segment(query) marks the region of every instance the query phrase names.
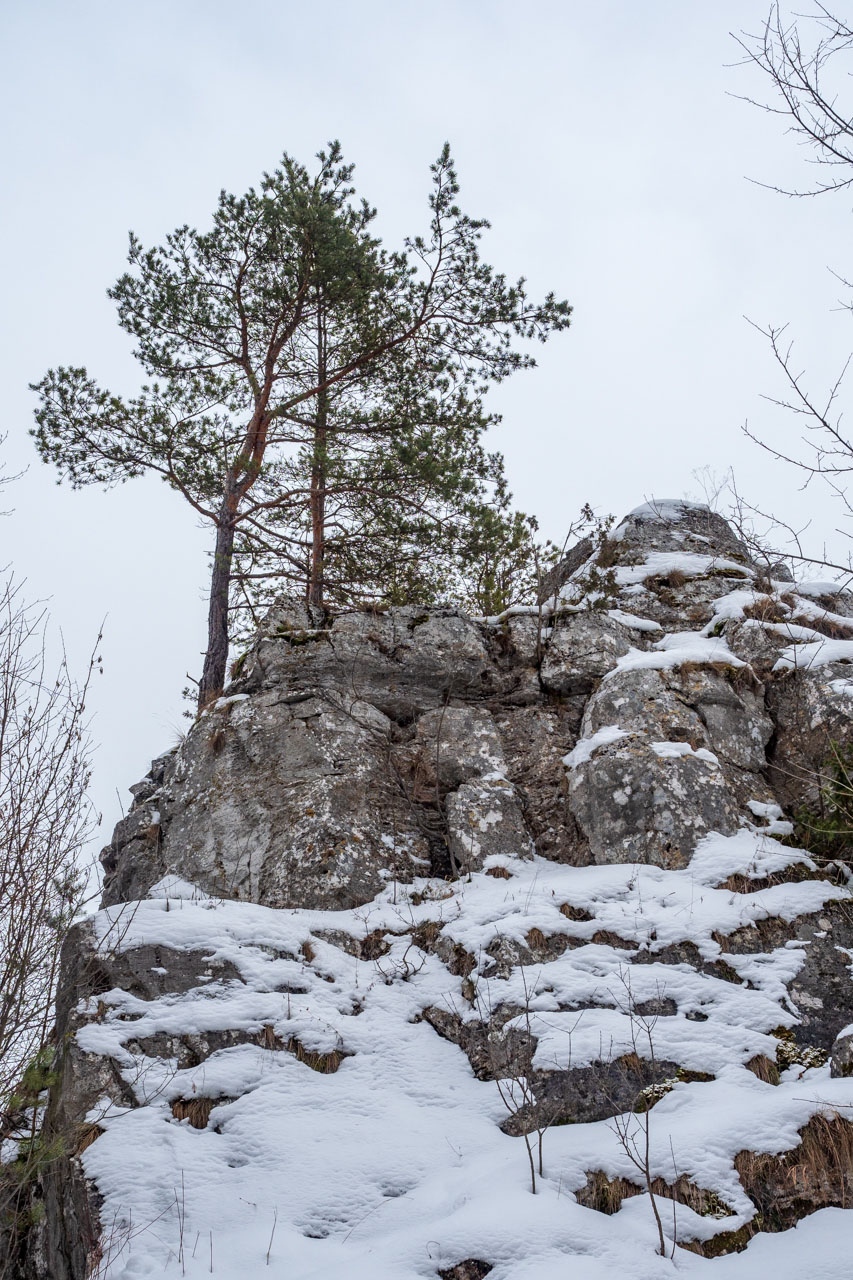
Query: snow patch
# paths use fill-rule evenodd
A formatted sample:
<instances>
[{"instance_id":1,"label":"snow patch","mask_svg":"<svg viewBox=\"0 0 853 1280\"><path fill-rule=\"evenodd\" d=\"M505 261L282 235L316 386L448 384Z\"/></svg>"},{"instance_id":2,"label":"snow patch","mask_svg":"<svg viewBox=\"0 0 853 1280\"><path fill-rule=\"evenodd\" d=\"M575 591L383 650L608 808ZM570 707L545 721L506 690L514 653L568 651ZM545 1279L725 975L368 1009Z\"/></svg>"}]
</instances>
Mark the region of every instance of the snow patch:
<instances>
[{"instance_id":1,"label":"snow patch","mask_svg":"<svg viewBox=\"0 0 853 1280\"><path fill-rule=\"evenodd\" d=\"M616 725L603 727L590 737L579 740L574 749L562 758L562 762L567 770L571 771L589 760L597 749L630 736L627 732Z\"/></svg>"}]
</instances>

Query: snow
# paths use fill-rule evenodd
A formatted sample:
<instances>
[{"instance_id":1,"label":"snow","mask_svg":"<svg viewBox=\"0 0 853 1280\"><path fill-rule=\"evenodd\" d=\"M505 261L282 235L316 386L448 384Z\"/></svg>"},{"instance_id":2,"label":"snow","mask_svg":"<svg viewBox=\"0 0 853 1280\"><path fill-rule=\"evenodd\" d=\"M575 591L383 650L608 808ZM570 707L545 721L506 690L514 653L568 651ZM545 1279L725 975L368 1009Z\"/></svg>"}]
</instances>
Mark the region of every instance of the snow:
<instances>
[{"instance_id":1,"label":"snow","mask_svg":"<svg viewBox=\"0 0 853 1280\"><path fill-rule=\"evenodd\" d=\"M770 821L783 818L783 812L780 806L776 803L760 802L753 799L747 800L747 806L754 815Z\"/></svg>"},{"instance_id":2,"label":"snow","mask_svg":"<svg viewBox=\"0 0 853 1280\"><path fill-rule=\"evenodd\" d=\"M665 523L670 523L682 519L688 511L702 511L710 514L710 509L706 504L689 501L684 499L675 499L653 499L640 505L629 512L628 519L647 520Z\"/></svg>"},{"instance_id":3,"label":"snow","mask_svg":"<svg viewBox=\"0 0 853 1280\"><path fill-rule=\"evenodd\" d=\"M775 803L765 803L750 799L747 803L747 807L754 815L764 822L764 826L760 829L767 835L789 836L793 834L794 828L793 823L785 819L781 807Z\"/></svg>"},{"instance_id":4,"label":"snow","mask_svg":"<svg viewBox=\"0 0 853 1280\"><path fill-rule=\"evenodd\" d=\"M694 749L686 742L668 742L654 742L650 743L651 750L659 757L665 759L673 759L690 755L719 767L719 759L714 753L704 748Z\"/></svg>"},{"instance_id":5,"label":"snow","mask_svg":"<svg viewBox=\"0 0 853 1280\"><path fill-rule=\"evenodd\" d=\"M721 622L732 620L742 620L745 615L744 610L756 602L760 597L762 593L752 590L737 589L716 599L713 603L714 614L712 619L705 629L705 633L709 634Z\"/></svg>"},{"instance_id":6,"label":"snow","mask_svg":"<svg viewBox=\"0 0 853 1280\"><path fill-rule=\"evenodd\" d=\"M608 616L627 628L643 632L659 632L663 630L660 623L652 619L644 618L628 613L620 609L611 609L607 611Z\"/></svg>"},{"instance_id":7,"label":"snow","mask_svg":"<svg viewBox=\"0 0 853 1280\"><path fill-rule=\"evenodd\" d=\"M826 636L818 636L818 639L805 644L792 644L782 651L774 666L774 671L812 671L818 667L824 667L831 662L853 662L853 640L831 640ZM813 631L808 634L817 635Z\"/></svg>"},{"instance_id":8,"label":"snow","mask_svg":"<svg viewBox=\"0 0 853 1280\"><path fill-rule=\"evenodd\" d=\"M843 593L846 588L842 583L827 580L823 581L800 582L796 583L795 590L799 595L815 597L830 596L835 596Z\"/></svg>"},{"instance_id":9,"label":"snow","mask_svg":"<svg viewBox=\"0 0 853 1280\"><path fill-rule=\"evenodd\" d=\"M703 632L682 631L665 634L652 650L639 650L633 647L619 659L615 666L603 679L610 680L619 673L643 669L669 670L689 662L701 664L722 664L736 669L747 665L731 651L723 638L706 636Z\"/></svg>"},{"instance_id":10,"label":"snow","mask_svg":"<svg viewBox=\"0 0 853 1280\"><path fill-rule=\"evenodd\" d=\"M716 572L722 575L729 574L740 578L753 576L752 571L747 569L740 563L721 557L688 552L654 551L647 553L646 559L642 563L634 565L620 565L614 571L616 581L621 587L643 582L647 577L664 576L677 571L689 578L706 575L710 572Z\"/></svg>"},{"instance_id":11,"label":"snow","mask_svg":"<svg viewBox=\"0 0 853 1280\"><path fill-rule=\"evenodd\" d=\"M853 680L835 679L828 682L828 687L838 696L853 698Z\"/></svg>"},{"instance_id":12,"label":"snow","mask_svg":"<svg viewBox=\"0 0 853 1280\"><path fill-rule=\"evenodd\" d=\"M217 699L214 705L214 710L220 710L249 699L249 695L244 693L227 696Z\"/></svg>"},{"instance_id":13,"label":"snow","mask_svg":"<svg viewBox=\"0 0 853 1280\"><path fill-rule=\"evenodd\" d=\"M588 738L579 740L573 750L563 757L563 763L567 769L571 771L589 760L597 749L630 736L626 731L615 725L603 727Z\"/></svg>"},{"instance_id":14,"label":"snow","mask_svg":"<svg viewBox=\"0 0 853 1280\"><path fill-rule=\"evenodd\" d=\"M608 535L611 541L621 541L628 529L630 520L640 522L669 523L681 521L689 510L696 511L709 512L709 508L704 504L696 503L681 499L652 499L629 512L627 517Z\"/></svg>"},{"instance_id":15,"label":"snow","mask_svg":"<svg viewBox=\"0 0 853 1280\"><path fill-rule=\"evenodd\" d=\"M774 666L773 670L812 670L836 662L853 663L853 640L843 640L821 637L811 642L793 644L784 649Z\"/></svg>"},{"instance_id":16,"label":"snow","mask_svg":"<svg viewBox=\"0 0 853 1280\"><path fill-rule=\"evenodd\" d=\"M583 1207L573 1197L591 1169L637 1179L609 1121L553 1127L544 1137L544 1175L532 1196L524 1144L499 1129L508 1114L493 1081L476 1079L464 1054L420 1018L433 1005L472 1023L503 1004L528 1009L514 1019L538 1036L535 1064L553 1070L650 1050L633 1009L644 1000L668 997L678 1012L649 1022L655 1055L716 1076L706 1083L676 1083L650 1114L652 1172L670 1180L674 1166L731 1207L730 1218L704 1218L678 1205L677 1230L703 1238L741 1225L752 1213L731 1162L738 1150L784 1151L813 1114L853 1104L853 1080L830 1080L827 1069L788 1072L778 1088L762 1083L742 1065L757 1053L775 1054L774 1029L798 1020L785 988L804 960L803 946L727 958L740 983L655 958L660 949L689 939L709 961L720 955L719 936L773 915L792 919L839 895L838 887L812 880L740 893L715 887L735 871L757 879L808 858L764 834L745 829L730 837L707 835L684 871L629 865L566 867L542 859L500 858L510 880L479 873L454 884L428 880L389 887L363 909L335 912L283 910L209 898L186 882L167 876L146 901L101 911L92 924L104 950L145 944L204 953L215 970L205 985L147 1001L117 989L99 996L77 1038L81 1050L111 1056L142 1107L119 1107L105 1099L88 1117L106 1130L83 1154L86 1170L106 1199L102 1214L112 1251L106 1277L209 1275L225 1280L285 1273L289 1280L423 1280L467 1257L486 1258L494 1280L575 1276L651 1280L672 1274L793 1280L819 1235L827 1276L839 1275L850 1248L838 1211L824 1209L792 1232L757 1237L745 1251L712 1262L679 1250L674 1264L655 1255L656 1235L646 1195L629 1200L612 1218ZM149 1036L204 1034L220 1029L241 1032L245 1039L188 1068L143 1052ZM560 956L495 975L486 949L499 936L522 944L533 927L574 940ZM412 929L430 920L476 960L469 985L412 942ZM344 1054L337 1072L322 1075L288 1050L261 1047L267 1026L284 1046L297 1040L308 1052ZM391 949L377 961L362 961L322 935L362 937L378 929ZM174 1119L170 1103L195 1096L216 1101L205 1129ZM592 920L569 920L559 909L564 902L589 910ZM231 962L240 978L216 979L215 962ZM647 963L632 964L637 946L650 952ZM672 1231L672 1205L664 1200L666 1231ZM601 932L625 944L592 941Z\"/></svg>"}]
</instances>

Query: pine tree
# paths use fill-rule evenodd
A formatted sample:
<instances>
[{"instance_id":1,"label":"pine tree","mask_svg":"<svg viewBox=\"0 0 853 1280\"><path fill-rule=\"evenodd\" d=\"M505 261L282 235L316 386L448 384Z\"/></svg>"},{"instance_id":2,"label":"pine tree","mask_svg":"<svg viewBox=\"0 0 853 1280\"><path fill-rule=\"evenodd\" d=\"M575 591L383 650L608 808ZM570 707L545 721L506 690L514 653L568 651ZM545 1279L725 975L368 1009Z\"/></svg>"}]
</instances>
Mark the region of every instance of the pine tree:
<instances>
[{"instance_id":1,"label":"pine tree","mask_svg":"<svg viewBox=\"0 0 853 1280\"><path fill-rule=\"evenodd\" d=\"M180 227L159 248L147 249L131 234L128 270L110 291L121 325L137 342L135 354L148 380L130 400L110 394L82 368L51 369L37 385L36 448L73 486L114 484L149 471L159 475L217 529L211 576L207 650L199 690L200 707L222 691L226 670L235 548L243 584L268 571L305 580L309 602L322 606L330 581L339 584L360 564L366 582L377 580L376 563L410 540L428 556L445 520L499 478L478 442L486 424L480 400L487 385L535 362L514 341L543 340L569 324L570 307L550 294L540 303L529 302L522 279L513 285L480 259L479 242L488 223L465 216L457 205L458 183L447 145L432 167L429 233L406 241L401 252L388 252L370 232L375 211L355 198L352 171L333 142L314 176L290 157L241 198L222 191L209 232Z\"/></svg>"}]
</instances>

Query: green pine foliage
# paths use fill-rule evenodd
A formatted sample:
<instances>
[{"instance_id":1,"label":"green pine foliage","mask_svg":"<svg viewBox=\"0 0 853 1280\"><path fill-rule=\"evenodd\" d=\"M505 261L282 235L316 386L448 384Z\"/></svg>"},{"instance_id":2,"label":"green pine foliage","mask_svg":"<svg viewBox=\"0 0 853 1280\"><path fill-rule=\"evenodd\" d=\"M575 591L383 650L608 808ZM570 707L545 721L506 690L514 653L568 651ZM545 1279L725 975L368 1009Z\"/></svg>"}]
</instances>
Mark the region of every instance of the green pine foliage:
<instances>
[{"instance_id":1,"label":"green pine foliage","mask_svg":"<svg viewBox=\"0 0 853 1280\"><path fill-rule=\"evenodd\" d=\"M352 169L333 142L313 175L289 156L242 197L222 192L209 231L178 227L161 246L147 249L131 234L128 270L110 291L121 327L132 337L144 380L137 395L124 399L103 388L83 367L51 369L33 388L39 397L34 435L39 454L72 486L111 486L148 472L158 475L214 527L208 645L200 701L222 690L229 638L229 611L237 603L255 611L272 590L300 591L315 606L367 599L396 599L406 589L431 600L456 579L487 603L510 598L508 562L518 559L532 524L510 513L501 460L482 447L490 418L482 400L489 386L535 363L528 347L569 326L570 307L550 294L537 303L528 298L523 278L512 284L481 258L480 244L488 223L461 212L455 168L446 144L433 167L427 233L409 238L396 252L383 247L371 230L376 212L355 194ZM483 547L491 568L474 564L476 546Z\"/></svg>"}]
</instances>

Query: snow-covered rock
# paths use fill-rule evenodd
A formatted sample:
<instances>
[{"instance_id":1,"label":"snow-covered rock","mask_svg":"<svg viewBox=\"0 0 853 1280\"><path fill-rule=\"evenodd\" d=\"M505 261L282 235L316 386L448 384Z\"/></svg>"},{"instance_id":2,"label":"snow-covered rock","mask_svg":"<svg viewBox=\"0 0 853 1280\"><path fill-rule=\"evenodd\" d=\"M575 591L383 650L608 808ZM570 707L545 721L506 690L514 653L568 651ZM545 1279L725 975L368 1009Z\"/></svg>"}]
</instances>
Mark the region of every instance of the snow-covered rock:
<instances>
[{"instance_id":1,"label":"snow-covered rock","mask_svg":"<svg viewBox=\"0 0 853 1280\"><path fill-rule=\"evenodd\" d=\"M630 514L599 549L585 543L554 572L541 605L478 621L452 609L397 608L325 618L287 600L272 611L222 699L200 718L179 748L155 761L106 852L103 909L71 933L60 976L57 1033L59 1080L49 1101L44 1138L63 1144L32 1194L41 1201L20 1271L25 1280L130 1280L149 1275L374 1280L557 1280L660 1280L674 1265L661 1256L648 1182L679 1274L723 1280L848 1276L853 1026L853 904L843 864L826 868L792 842L792 808L816 793L830 744L850 740L849 601L763 574L723 519L698 504L649 502ZM821 634L832 641L827 665L815 660ZM597 566L595 598L583 592Z\"/></svg>"}]
</instances>

